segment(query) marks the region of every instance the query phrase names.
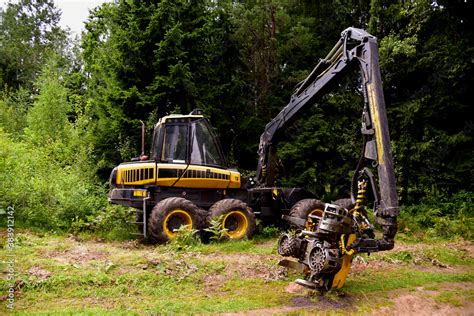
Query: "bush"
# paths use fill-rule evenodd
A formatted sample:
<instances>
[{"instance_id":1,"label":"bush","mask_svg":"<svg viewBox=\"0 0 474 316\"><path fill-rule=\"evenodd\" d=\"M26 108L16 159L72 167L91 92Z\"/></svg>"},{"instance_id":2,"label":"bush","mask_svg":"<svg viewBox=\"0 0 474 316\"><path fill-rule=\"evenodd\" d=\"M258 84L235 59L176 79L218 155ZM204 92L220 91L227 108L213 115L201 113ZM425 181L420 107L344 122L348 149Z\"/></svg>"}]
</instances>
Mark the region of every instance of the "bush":
<instances>
[{"instance_id":1,"label":"bush","mask_svg":"<svg viewBox=\"0 0 474 316\"><path fill-rule=\"evenodd\" d=\"M0 93L1 97L0 102L0 125L4 128L6 132L10 133L15 138L22 134L24 129L27 125L27 110L31 105L30 94L28 90L20 88L19 90L14 93L10 93L6 92Z\"/></svg>"},{"instance_id":2,"label":"bush","mask_svg":"<svg viewBox=\"0 0 474 316\"><path fill-rule=\"evenodd\" d=\"M168 250L173 252L180 251L190 251L196 246L200 245L201 241L198 235L199 231L194 229L191 229L187 226L183 225L179 228L174 230L176 236L168 242L166 246Z\"/></svg>"},{"instance_id":3,"label":"bush","mask_svg":"<svg viewBox=\"0 0 474 316\"><path fill-rule=\"evenodd\" d=\"M401 210L400 223L400 230L410 230L415 231L424 230L430 236L436 236L445 238L449 238L459 236L468 239L473 239L474 219L474 193L471 192L461 191L450 196L446 195L435 195L426 197L417 205L402 206Z\"/></svg>"},{"instance_id":4,"label":"bush","mask_svg":"<svg viewBox=\"0 0 474 316\"><path fill-rule=\"evenodd\" d=\"M223 227L222 226L223 219L224 215L220 215L222 216L212 218L210 222L209 227L204 229L204 231L208 232L210 234L210 238L209 238L211 242L217 242L222 241L228 239L227 236L227 229Z\"/></svg>"},{"instance_id":5,"label":"bush","mask_svg":"<svg viewBox=\"0 0 474 316\"><path fill-rule=\"evenodd\" d=\"M16 222L29 226L62 230L69 229L74 221L87 221L106 207L105 188L88 173L83 172L84 166L76 166L73 161L63 167L64 162L59 162L51 159L51 147L43 147L35 146L27 142L14 142L9 135L0 130L0 193L2 197L0 204L0 208L5 208L10 205L15 207ZM58 147L62 144L51 144Z\"/></svg>"},{"instance_id":6,"label":"bush","mask_svg":"<svg viewBox=\"0 0 474 316\"><path fill-rule=\"evenodd\" d=\"M93 154L93 147L88 140L90 118L74 110L74 105L67 99L70 92L64 83L64 74L53 57L45 66L35 85L38 94L21 90L12 95L4 93L0 101L0 196L0 209L15 206L15 224L52 230L68 230L81 231L95 229L109 230L114 213L107 214L106 188L96 177L97 168ZM105 213L106 225L100 223ZM18 103L18 110L14 107Z\"/></svg>"},{"instance_id":7,"label":"bush","mask_svg":"<svg viewBox=\"0 0 474 316\"><path fill-rule=\"evenodd\" d=\"M281 228L277 227L273 225L262 225L260 222L259 229L258 228L259 234L258 232L257 238L269 239L270 238L276 238L282 233Z\"/></svg>"}]
</instances>

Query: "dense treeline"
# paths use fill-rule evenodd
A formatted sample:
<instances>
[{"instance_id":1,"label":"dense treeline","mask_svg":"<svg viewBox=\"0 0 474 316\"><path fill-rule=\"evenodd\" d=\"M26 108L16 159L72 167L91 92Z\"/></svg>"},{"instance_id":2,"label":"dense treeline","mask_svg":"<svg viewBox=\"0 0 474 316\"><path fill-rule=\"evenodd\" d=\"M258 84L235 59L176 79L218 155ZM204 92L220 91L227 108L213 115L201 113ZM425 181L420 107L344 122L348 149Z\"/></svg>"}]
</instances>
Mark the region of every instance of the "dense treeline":
<instances>
[{"instance_id":1,"label":"dense treeline","mask_svg":"<svg viewBox=\"0 0 474 316\"><path fill-rule=\"evenodd\" d=\"M105 3L91 12L81 39L73 42L68 32L58 27L60 14L51 0L26 0L3 8L0 30L0 159L2 207L13 203L24 221L36 226L69 228L73 222L80 226L103 225L112 212L105 204L105 181L112 167L139 154L140 140L139 120L146 121L149 133L159 117L169 113L187 113L197 107L202 108L213 123L229 162L250 175L256 166L258 140L264 126L288 101L294 86L303 79L336 42L341 31L349 26L363 28L379 38L381 67L400 196L406 212L426 226L437 225L446 231L445 223L436 220L441 214L459 220L459 227L472 227L474 153L473 138L474 122L469 110L473 103L473 69L472 2L463 0L415 1L348 0L340 1L285 0L241 1L218 0L124 1ZM360 153L360 118L363 100L355 72L342 82L301 120L289 128L278 148L283 167L279 183L286 186L305 186L328 201L347 196L349 180ZM48 214L58 220L51 222L43 215ZM470 224L462 224L466 217Z\"/></svg>"}]
</instances>

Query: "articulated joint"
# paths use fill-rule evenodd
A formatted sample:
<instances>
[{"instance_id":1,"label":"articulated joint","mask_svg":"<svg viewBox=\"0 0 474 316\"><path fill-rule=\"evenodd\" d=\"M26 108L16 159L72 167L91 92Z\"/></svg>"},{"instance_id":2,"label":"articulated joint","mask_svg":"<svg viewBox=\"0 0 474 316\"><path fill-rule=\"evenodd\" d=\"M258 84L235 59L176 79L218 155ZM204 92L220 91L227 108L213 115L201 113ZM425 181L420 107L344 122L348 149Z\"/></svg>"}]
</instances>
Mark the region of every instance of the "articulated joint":
<instances>
[{"instance_id":1,"label":"articulated joint","mask_svg":"<svg viewBox=\"0 0 474 316\"><path fill-rule=\"evenodd\" d=\"M397 219L396 215L391 217L376 217L376 221L380 224L383 232L383 238L377 240L379 251L389 250L393 249L394 245L394 239L397 232L398 225L397 224Z\"/></svg>"},{"instance_id":2,"label":"articulated joint","mask_svg":"<svg viewBox=\"0 0 474 316\"><path fill-rule=\"evenodd\" d=\"M395 217L388 217L383 219L383 223L381 224L383 232L383 238L378 240L378 246L380 251L389 250L393 249L394 247L394 239L397 232L398 227L397 222L397 218Z\"/></svg>"}]
</instances>

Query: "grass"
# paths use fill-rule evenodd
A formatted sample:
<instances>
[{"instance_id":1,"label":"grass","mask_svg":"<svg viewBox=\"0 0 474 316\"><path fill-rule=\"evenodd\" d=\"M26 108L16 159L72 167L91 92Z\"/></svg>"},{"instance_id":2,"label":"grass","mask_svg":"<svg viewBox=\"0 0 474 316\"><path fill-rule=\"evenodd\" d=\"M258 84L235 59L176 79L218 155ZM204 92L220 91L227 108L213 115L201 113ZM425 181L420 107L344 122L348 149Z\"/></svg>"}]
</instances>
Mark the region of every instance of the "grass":
<instances>
[{"instance_id":1,"label":"grass","mask_svg":"<svg viewBox=\"0 0 474 316\"><path fill-rule=\"evenodd\" d=\"M345 286L345 290L352 293L366 293L382 291L388 291L403 288L409 289L431 283L450 282L474 282L474 274L470 273L450 273L442 274L438 272L417 271L406 267L391 271L387 271L383 270L379 271L372 271L368 270L351 279L348 280ZM379 282L372 282L375 280L384 280Z\"/></svg>"},{"instance_id":2,"label":"grass","mask_svg":"<svg viewBox=\"0 0 474 316\"><path fill-rule=\"evenodd\" d=\"M436 300L435 301L443 303L448 303L455 306L462 306L463 304L460 298L460 293L455 293L450 291L448 292L444 292L438 295L434 298Z\"/></svg>"},{"instance_id":3,"label":"grass","mask_svg":"<svg viewBox=\"0 0 474 316\"><path fill-rule=\"evenodd\" d=\"M380 260L391 263L400 264L435 265L445 266L456 265L462 265L474 267L474 262L468 250L461 247L453 247L454 242L447 242L446 240L435 242L432 241L428 243L408 243L397 241L397 244L401 244L403 249L371 254L370 256L362 255L367 261L375 261Z\"/></svg>"},{"instance_id":4,"label":"grass","mask_svg":"<svg viewBox=\"0 0 474 316\"><path fill-rule=\"evenodd\" d=\"M15 300L15 310L18 315L29 314L112 314L177 313L216 313L246 311L256 309L292 306L294 297L304 297L304 293L287 293L286 288L291 281L300 276L296 274L282 275L277 263L280 258L276 253L276 238L266 238L205 244L197 243L184 247L174 244L154 246L122 241L102 241L90 235L77 237L25 231L19 231L16 235L16 269L17 289ZM472 257L464 250L451 247L449 243L414 244L403 243L404 247L397 251L375 254L364 259L369 262L367 268L351 272L343 291L354 300L351 310L369 312L379 305L388 305L389 301L375 299L372 305L365 304L365 298L385 297L392 291L401 289L411 290L419 286L441 287L449 282L472 284L474 280ZM473 296L468 288L461 300L450 291L442 291L434 298L437 302L457 306ZM345 313L345 308L336 307L322 308L323 313ZM333 293L329 293L324 300L332 302L347 302ZM0 281L0 291L4 294L9 285L3 277ZM432 259L449 266L449 271L432 264ZM7 312L4 300L0 306L0 313ZM0 257L4 258L7 249L0 248ZM291 310L287 312L299 314L306 310ZM323 304L316 297L311 304ZM2 263L2 271L7 267ZM1 237L6 235L0 231Z\"/></svg>"},{"instance_id":5,"label":"grass","mask_svg":"<svg viewBox=\"0 0 474 316\"><path fill-rule=\"evenodd\" d=\"M230 240L226 242L216 243L211 243L206 245L202 244L198 245L195 249L204 253L222 252L225 253L238 253L242 252L256 254L267 255L271 255L276 253L277 245L276 240L260 240L260 243L253 240Z\"/></svg>"},{"instance_id":6,"label":"grass","mask_svg":"<svg viewBox=\"0 0 474 316\"><path fill-rule=\"evenodd\" d=\"M40 236L29 233L18 233L15 253L19 259L15 268L18 272L17 279L21 280L21 294L17 297L16 306L18 312L25 313L41 310L47 313L80 311L94 313L103 309L94 306L101 306L103 302L111 308L126 311L130 309L137 312L152 311L183 312L216 312L257 308L277 305L286 295L275 295L274 291L267 290L276 284L266 284L262 279L249 277L241 280L238 274L230 275L222 285L223 290L215 293L205 293L203 280L206 276L225 272L227 263L217 258L211 261L206 260L206 254L217 253L238 253L241 249L250 248L255 253L268 251L255 245L250 241L244 241L205 245L199 244L186 251L176 251L168 245L156 246L140 246L130 249L123 249L121 243L100 243L89 240L77 242L65 236ZM39 267L51 275L45 279L30 275L29 270L33 267ZM249 288L254 295L242 295L239 288ZM4 280L0 284L3 292L8 286ZM235 284L240 284L234 290Z\"/></svg>"}]
</instances>

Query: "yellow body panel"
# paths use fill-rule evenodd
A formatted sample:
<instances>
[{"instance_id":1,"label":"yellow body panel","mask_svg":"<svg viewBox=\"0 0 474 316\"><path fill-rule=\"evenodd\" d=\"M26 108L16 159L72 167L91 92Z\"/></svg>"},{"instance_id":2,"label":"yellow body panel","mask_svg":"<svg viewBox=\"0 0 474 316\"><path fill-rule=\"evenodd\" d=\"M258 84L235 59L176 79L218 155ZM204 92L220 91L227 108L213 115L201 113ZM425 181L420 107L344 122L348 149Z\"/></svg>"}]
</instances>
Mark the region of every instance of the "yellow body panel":
<instances>
[{"instance_id":1,"label":"yellow body panel","mask_svg":"<svg viewBox=\"0 0 474 316\"><path fill-rule=\"evenodd\" d=\"M229 188L240 188L241 184L241 176L239 172L237 171L230 171L230 181Z\"/></svg>"},{"instance_id":2,"label":"yellow body panel","mask_svg":"<svg viewBox=\"0 0 474 316\"><path fill-rule=\"evenodd\" d=\"M338 273L335 276L333 281L332 288L342 288L346 280L348 273L349 273L352 260L354 254L349 254L345 254L342 259L342 266ZM348 239L347 244L348 245L352 244L356 239L356 235L354 234L350 234Z\"/></svg>"},{"instance_id":3,"label":"yellow body panel","mask_svg":"<svg viewBox=\"0 0 474 316\"><path fill-rule=\"evenodd\" d=\"M155 163L151 162L149 163L139 163L123 164L118 166L117 169L116 185L154 185L156 177Z\"/></svg>"},{"instance_id":4,"label":"yellow body panel","mask_svg":"<svg viewBox=\"0 0 474 316\"><path fill-rule=\"evenodd\" d=\"M378 106L377 101L374 90L374 83L367 85L368 96L370 100L369 104L370 106L370 112L374 127L376 135L377 153L377 161L380 165L384 165L383 147L381 142L382 140L382 131L380 121L379 114L377 110Z\"/></svg>"},{"instance_id":5,"label":"yellow body panel","mask_svg":"<svg viewBox=\"0 0 474 316\"><path fill-rule=\"evenodd\" d=\"M118 166L117 171L116 185L147 185L170 186L186 188L204 188L217 189L240 188L241 177L239 172L218 168L192 165L178 164L158 163L155 170L155 163L152 162L148 163L137 163L125 164Z\"/></svg>"}]
</instances>

